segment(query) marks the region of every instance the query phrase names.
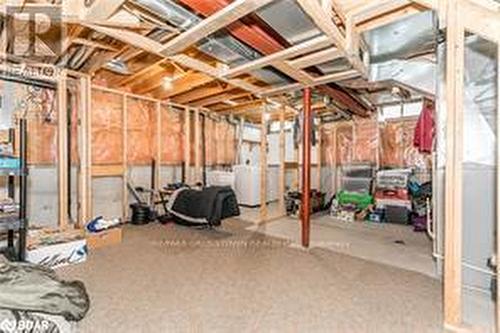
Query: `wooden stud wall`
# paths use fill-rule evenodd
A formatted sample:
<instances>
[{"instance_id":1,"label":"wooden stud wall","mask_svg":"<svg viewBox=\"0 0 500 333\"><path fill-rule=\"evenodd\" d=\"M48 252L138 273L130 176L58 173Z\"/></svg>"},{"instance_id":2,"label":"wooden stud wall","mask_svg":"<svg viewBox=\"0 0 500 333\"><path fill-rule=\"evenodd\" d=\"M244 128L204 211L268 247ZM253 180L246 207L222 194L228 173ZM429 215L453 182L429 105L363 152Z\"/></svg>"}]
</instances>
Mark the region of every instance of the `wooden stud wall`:
<instances>
[{"instance_id":1,"label":"wooden stud wall","mask_svg":"<svg viewBox=\"0 0 500 333\"><path fill-rule=\"evenodd\" d=\"M85 223L90 220L92 215L90 202L91 162L90 142L89 139L90 132L91 88L90 77L82 77L79 79L80 103L81 103L79 115L80 122L78 128L80 162L78 176L78 197L79 201L78 206L78 212L77 227L83 227Z\"/></svg>"},{"instance_id":2,"label":"wooden stud wall","mask_svg":"<svg viewBox=\"0 0 500 333\"><path fill-rule=\"evenodd\" d=\"M185 106L184 111L184 161L185 183L192 185L191 170L191 164L190 141L191 134L190 117L190 108Z\"/></svg>"},{"instance_id":3,"label":"wooden stud wall","mask_svg":"<svg viewBox=\"0 0 500 333\"><path fill-rule=\"evenodd\" d=\"M262 105L263 110L261 113L261 133L260 156L260 223L264 223L268 217L267 196L267 132L267 118L266 106Z\"/></svg>"},{"instance_id":4,"label":"wooden stud wall","mask_svg":"<svg viewBox=\"0 0 500 333\"><path fill-rule=\"evenodd\" d=\"M58 145L58 156L57 160L58 178L58 217L59 227L64 230L68 228L69 223L68 218L68 197L69 191L68 176L68 172L67 168L69 156L68 155L68 139L67 134L68 116L68 112L67 108L68 104L67 93L67 74L65 70L60 72L57 84L57 93L58 121L57 125Z\"/></svg>"},{"instance_id":5,"label":"wooden stud wall","mask_svg":"<svg viewBox=\"0 0 500 333\"><path fill-rule=\"evenodd\" d=\"M497 157L496 161L497 163L497 176L496 183L497 189L496 194L497 198L496 203L496 270L496 285L500 287L500 267L499 263L500 241L500 43L497 43L497 106L496 110L497 114L497 130L496 141L497 147L496 151ZM497 290L496 297L496 332L500 333L500 294Z\"/></svg>"},{"instance_id":6,"label":"wooden stud wall","mask_svg":"<svg viewBox=\"0 0 500 333\"><path fill-rule=\"evenodd\" d=\"M446 163L445 196L445 234L444 287L444 317L445 325L449 328L459 328L462 324L462 269L461 265L462 257L462 185L463 114L464 84L464 28L461 22L458 5L456 1L447 1L447 22L446 97L447 106Z\"/></svg>"},{"instance_id":7,"label":"wooden stud wall","mask_svg":"<svg viewBox=\"0 0 500 333\"><path fill-rule=\"evenodd\" d=\"M285 198L286 176L286 170L285 166L286 154L285 119L285 114L286 110L283 105L280 109L279 120L280 124L279 141L279 152L280 156L279 175L279 186L278 190L279 210L278 215L286 215Z\"/></svg>"}]
</instances>

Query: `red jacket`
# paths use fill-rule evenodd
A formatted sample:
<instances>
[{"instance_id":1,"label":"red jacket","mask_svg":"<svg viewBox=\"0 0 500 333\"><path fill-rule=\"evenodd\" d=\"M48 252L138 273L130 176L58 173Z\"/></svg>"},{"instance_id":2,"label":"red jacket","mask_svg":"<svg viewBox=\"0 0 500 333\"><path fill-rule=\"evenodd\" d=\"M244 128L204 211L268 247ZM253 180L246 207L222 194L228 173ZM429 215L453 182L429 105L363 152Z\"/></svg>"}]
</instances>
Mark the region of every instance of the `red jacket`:
<instances>
[{"instance_id":1,"label":"red jacket","mask_svg":"<svg viewBox=\"0 0 500 333\"><path fill-rule=\"evenodd\" d=\"M425 101L415 129L414 136L414 146L422 153L432 153L434 135L435 131L434 110L434 103L427 101Z\"/></svg>"}]
</instances>

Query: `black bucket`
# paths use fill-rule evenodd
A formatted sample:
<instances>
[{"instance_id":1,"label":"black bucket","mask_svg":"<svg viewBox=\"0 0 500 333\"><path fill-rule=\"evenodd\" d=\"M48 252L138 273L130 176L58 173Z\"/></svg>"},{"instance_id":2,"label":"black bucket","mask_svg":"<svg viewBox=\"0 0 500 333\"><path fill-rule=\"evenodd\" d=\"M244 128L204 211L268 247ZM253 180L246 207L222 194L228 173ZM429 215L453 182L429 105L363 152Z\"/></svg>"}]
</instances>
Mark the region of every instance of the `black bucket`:
<instances>
[{"instance_id":1,"label":"black bucket","mask_svg":"<svg viewBox=\"0 0 500 333\"><path fill-rule=\"evenodd\" d=\"M155 220L156 216L155 212L151 210L151 209L148 205L139 203L135 203L130 205L130 207L132 211L131 223L135 225L144 225Z\"/></svg>"}]
</instances>

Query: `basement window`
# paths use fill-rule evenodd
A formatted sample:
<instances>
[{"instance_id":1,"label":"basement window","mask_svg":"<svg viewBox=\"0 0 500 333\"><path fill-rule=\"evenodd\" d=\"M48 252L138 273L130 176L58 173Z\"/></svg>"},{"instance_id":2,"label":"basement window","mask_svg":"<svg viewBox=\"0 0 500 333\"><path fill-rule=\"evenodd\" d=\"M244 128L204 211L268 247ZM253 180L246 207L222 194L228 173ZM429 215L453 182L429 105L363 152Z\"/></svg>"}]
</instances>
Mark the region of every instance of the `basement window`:
<instances>
[{"instance_id":1,"label":"basement window","mask_svg":"<svg viewBox=\"0 0 500 333\"><path fill-rule=\"evenodd\" d=\"M423 106L422 101L413 102L400 104L394 104L382 106L379 109L379 116L378 118L380 122L390 119L417 117L420 115Z\"/></svg>"}]
</instances>

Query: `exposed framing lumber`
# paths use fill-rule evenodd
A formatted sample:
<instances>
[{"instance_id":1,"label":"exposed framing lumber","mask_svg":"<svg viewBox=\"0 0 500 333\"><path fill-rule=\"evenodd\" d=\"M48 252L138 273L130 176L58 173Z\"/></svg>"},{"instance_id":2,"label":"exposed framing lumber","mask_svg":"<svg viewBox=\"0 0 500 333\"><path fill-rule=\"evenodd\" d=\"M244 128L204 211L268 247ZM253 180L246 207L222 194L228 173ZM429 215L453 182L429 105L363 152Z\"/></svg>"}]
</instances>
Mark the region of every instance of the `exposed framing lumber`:
<instances>
[{"instance_id":1,"label":"exposed framing lumber","mask_svg":"<svg viewBox=\"0 0 500 333\"><path fill-rule=\"evenodd\" d=\"M333 22L329 12L325 12L324 8L317 1L303 0L297 0L298 3L304 11L312 20L322 32L332 39L334 44L341 50L345 50L345 39L343 35L338 28Z\"/></svg>"},{"instance_id":2,"label":"exposed framing lumber","mask_svg":"<svg viewBox=\"0 0 500 333\"><path fill-rule=\"evenodd\" d=\"M445 198L445 248L444 271L444 316L445 326L449 328L459 328L462 324L462 269L461 265L462 257L462 164L463 134L464 62L464 36L465 32L459 12L458 3L454 1L447 1L447 13L446 18L447 22L446 97L447 104L446 163Z\"/></svg>"},{"instance_id":3,"label":"exposed framing lumber","mask_svg":"<svg viewBox=\"0 0 500 333\"><path fill-rule=\"evenodd\" d=\"M156 102L156 155L155 160L156 158L155 178L154 189L159 190L161 186L162 182L161 176L162 154L162 141L161 137L162 121L162 113L161 104L160 101Z\"/></svg>"},{"instance_id":4,"label":"exposed framing lumber","mask_svg":"<svg viewBox=\"0 0 500 333\"><path fill-rule=\"evenodd\" d=\"M188 104L194 107L207 106L232 100L233 99L241 98L242 97L249 96L251 95L247 92L239 93L231 92L229 92L225 93L219 94Z\"/></svg>"},{"instance_id":5,"label":"exposed framing lumber","mask_svg":"<svg viewBox=\"0 0 500 333\"><path fill-rule=\"evenodd\" d=\"M133 83L140 78L147 77L149 73L153 72L157 73L156 72L155 70L159 70L163 69L160 67L164 62L165 64L166 59L162 59L152 64L145 67L133 74L115 83L114 85L119 87L127 85L131 83Z\"/></svg>"},{"instance_id":6,"label":"exposed framing lumber","mask_svg":"<svg viewBox=\"0 0 500 333\"><path fill-rule=\"evenodd\" d=\"M67 108L68 104L67 93L67 72L63 69L59 75L57 83L57 100L58 116L57 120L58 154L57 162L58 178L58 220L59 226L62 230L67 229L69 225L68 216L68 196L69 192L68 175L68 142L67 132L68 120L68 112Z\"/></svg>"},{"instance_id":7,"label":"exposed framing lumber","mask_svg":"<svg viewBox=\"0 0 500 333\"><path fill-rule=\"evenodd\" d=\"M213 82L213 83L206 85L198 87L198 88L179 95L171 99L177 103L184 104L188 104L195 107L200 105L194 104L202 101L202 100L224 93L229 92L234 89L232 86L227 85L223 85L217 82Z\"/></svg>"},{"instance_id":8,"label":"exposed framing lumber","mask_svg":"<svg viewBox=\"0 0 500 333\"><path fill-rule=\"evenodd\" d=\"M343 56L342 52L339 51L337 47L331 47L320 51L286 62L291 66L297 69L301 69L328 62L334 60Z\"/></svg>"},{"instance_id":9,"label":"exposed framing lumber","mask_svg":"<svg viewBox=\"0 0 500 333\"><path fill-rule=\"evenodd\" d=\"M163 87L160 88L163 92L155 95L160 99L165 99L191 90L195 88L211 82L215 79L214 78L203 73L199 73L195 72L195 73L185 75L179 78L172 81L172 89L168 90L164 90ZM150 88L146 88L138 90L138 92L146 92L151 90ZM159 85L163 84L160 80Z\"/></svg>"},{"instance_id":10,"label":"exposed framing lumber","mask_svg":"<svg viewBox=\"0 0 500 333\"><path fill-rule=\"evenodd\" d=\"M282 61L310 52L326 47L330 46L332 42L327 36L321 36L313 39L272 54L260 58L228 70L222 74L226 77L234 77L270 65L278 64Z\"/></svg>"},{"instance_id":11,"label":"exposed framing lumber","mask_svg":"<svg viewBox=\"0 0 500 333\"><path fill-rule=\"evenodd\" d=\"M191 158L190 147L191 149L190 140L191 135L190 116L190 107L184 107L184 164L185 182L190 186L192 182L191 175Z\"/></svg>"},{"instance_id":12,"label":"exposed framing lumber","mask_svg":"<svg viewBox=\"0 0 500 333\"><path fill-rule=\"evenodd\" d=\"M305 85L300 83L296 83L275 87L265 88L261 89L258 95L262 97L267 97L282 94L282 93L294 91L302 89L306 87L313 87L330 83L334 82L338 82L355 78L360 76L359 72L355 70L348 70L343 72L338 73L334 73L325 75L315 78L313 82L310 84Z\"/></svg>"},{"instance_id":13,"label":"exposed framing lumber","mask_svg":"<svg viewBox=\"0 0 500 333\"><path fill-rule=\"evenodd\" d=\"M408 0L380 0L376 2L369 2L365 5L361 7L357 8L352 12L349 13L352 17L355 24L366 21L372 18L380 16L385 13L395 10L407 5L411 2Z\"/></svg>"},{"instance_id":14,"label":"exposed framing lumber","mask_svg":"<svg viewBox=\"0 0 500 333\"><path fill-rule=\"evenodd\" d=\"M194 171L195 177L194 183L202 182L202 167L201 144L201 131L200 112L200 108L194 108L194 144L195 172Z\"/></svg>"},{"instance_id":15,"label":"exposed framing lumber","mask_svg":"<svg viewBox=\"0 0 500 333\"><path fill-rule=\"evenodd\" d=\"M497 138L496 143L497 147L496 152L497 156L496 157L497 162L496 171L497 171L496 178L496 186L497 190L496 203L496 282L498 287L500 284L500 267L499 263L500 243L500 175L500 140L497 139L500 138L500 69L500 43L498 43L497 48L497 116ZM500 332L500 294L498 291L496 294L496 333Z\"/></svg>"},{"instance_id":16,"label":"exposed framing lumber","mask_svg":"<svg viewBox=\"0 0 500 333\"><path fill-rule=\"evenodd\" d=\"M203 73L214 78L228 83L234 86L248 91L254 93L258 92L261 88L259 87L240 79L228 79L222 76L220 69L219 69L204 62L193 58L184 54L179 54L171 57L166 57L167 59L187 68ZM96 31L107 35L128 44L141 49L150 53L165 57L165 56L157 51L161 49L163 44L157 42L149 38L131 31L117 29L88 24L83 24L86 26Z\"/></svg>"},{"instance_id":17,"label":"exposed framing lumber","mask_svg":"<svg viewBox=\"0 0 500 333\"><path fill-rule=\"evenodd\" d=\"M267 149L268 145L267 140L267 104L261 104L262 109L261 116L261 132L260 155L260 210L259 208L260 219L259 223L264 223L268 217L267 196L267 167L268 169L267 160Z\"/></svg>"},{"instance_id":18,"label":"exposed framing lumber","mask_svg":"<svg viewBox=\"0 0 500 333\"><path fill-rule=\"evenodd\" d=\"M237 148L236 150L237 154L236 156L238 165L239 164L244 164L245 162L242 158L242 150L244 138L245 124L245 119L244 117L240 117L239 121L237 141Z\"/></svg>"},{"instance_id":19,"label":"exposed framing lumber","mask_svg":"<svg viewBox=\"0 0 500 333\"><path fill-rule=\"evenodd\" d=\"M117 52L118 50L116 48L100 42L82 38L77 37L73 39L72 38L71 43L90 47L104 50L113 52Z\"/></svg>"},{"instance_id":20,"label":"exposed framing lumber","mask_svg":"<svg viewBox=\"0 0 500 333\"><path fill-rule=\"evenodd\" d=\"M316 140L317 160L317 175L316 173L317 179L316 177L317 190L321 192L321 178L322 160L322 156L321 152L322 148L322 132L321 134L322 129L322 125L320 123L317 130Z\"/></svg>"},{"instance_id":21,"label":"exposed framing lumber","mask_svg":"<svg viewBox=\"0 0 500 333\"><path fill-rule=\"evenodd\" d=\"M124 170L123 162L122 164L104 165L93 165L92 168L91 176L94 178L115 177L122 177L124 173L125 168Z\"/></svg>"},{"instance_id":22,"label":"exposed framing lumber","mask_svg":"<svg viewBox=\"0 0 500 333\"><path fill-rule=\"evenodd\" d=\"M496 143L497 147L496 152L497 156L496 179L497 196L496 197L496 281L498 287L500 284L500 267L499 263L500 243L500 175L500 140L497 139L500 138L500 69L500 42L497 45L497 112L497 138ZM496 333L500 332L500 294L498 291L496 294Z\"/></svg>"},{"instance_id":23,"label":"exposed framing lumber","mask_svg":"<svg viewBox=\"0 0 500 333\"><path fill-rule=\"evenodd\" d=\"M260 8L270 3L275 0L237 0L205 19L190 29L182 33L167 43L165 45L160 51L163 55L170 56L181 51L194 44L203 38L217 31L235 21Z\"/></svg>"},{"instance_id":24,"label":"exposed framing lumber","mask_svg":"<svg viewBox=\"0 0 500 333\"><path fill-rule=\"evenodd\" d=\"M286 171L285 164L286 158L285 125L285 117L286 109L283 103L279 111L279 121L280 125L279 140L279 151L280 157L278 195L279 215L286 215L285 198L286 176Z\"/></svg>"},{"instance_id":25,"label":"exposed framing lumber","mask_svg":"<svg viewBox=\"0 0 500 333\"><path fill-rule=\"evenodd\" d=\"M89 135L90 131L91 91L91 83L89 77L81 77L79 80L80 107L78 132L79 140L79 155L80 161L78 173L78 212L77 227L82 227L90 220L91 214L89 202L91 197L90 192L91 170L91 160Z\"/></svg>"},{"instance_id":26,"label":"exposed framing lumber","mask_svg":"<svg viewBox=\"0 0 500 333\"><path fill-rule=\"evenodd\" d=\"M293 79L301 83L306 85L313 84L314 80L314 78L310 75L304 71L296 69L288 64L284 62L277 62L273 64L275 68L287 75Z\"/></svg>"},{"instance_id":27,"label":"exposed framing lumber","mask_svg":"<svg viewBox=\"0 0 500 333\"><path fill-rule=\"evenodd\" d=\"M124 220L127 221L129 217L128 214L129 210L128 199L128 188L127 184L128 178L128 101L128 97L124 94L122 98L122 114L123 134L122 169L122 212Z\"/></svg>"},{"instance_id":28,"label":"exposed framing lumber","mask_svg":"<svg viewBox=\"0 0 500 333\"><path fill-rule=\"evenodd\" d=\"M212 109L214 112L222 114L231 114L235 115L244 113L248 111L254 111L261 109L262 102L258 100L256 101L252 101L234 106L229 106L221 108L216 108Z\"/></svg>"},{"instance_id":29,"label":"exposed framing lumber","mask_svg":"<svg viewBox=\"0 0 500 333\"><path fill-rule=\"evenodd\" d=\"M92 4L87 10L85 16L86 20L98 21L102 21L106 20L119 10L118 9L128 0L95 0Z\"/></svg>"}]
</instances>

